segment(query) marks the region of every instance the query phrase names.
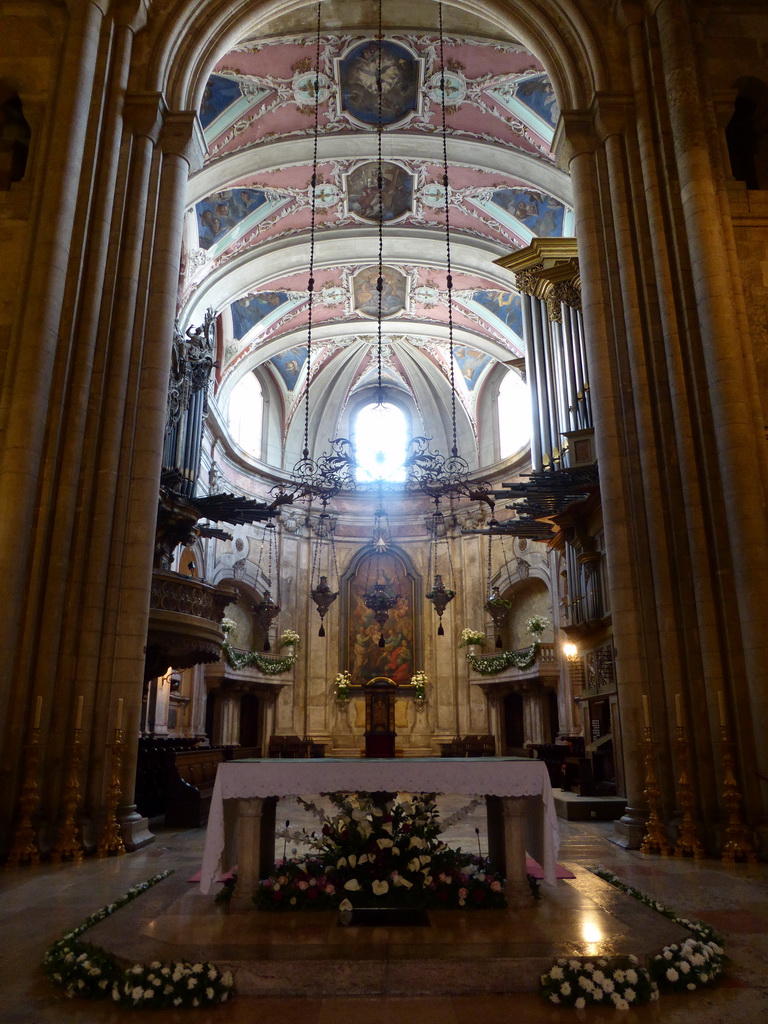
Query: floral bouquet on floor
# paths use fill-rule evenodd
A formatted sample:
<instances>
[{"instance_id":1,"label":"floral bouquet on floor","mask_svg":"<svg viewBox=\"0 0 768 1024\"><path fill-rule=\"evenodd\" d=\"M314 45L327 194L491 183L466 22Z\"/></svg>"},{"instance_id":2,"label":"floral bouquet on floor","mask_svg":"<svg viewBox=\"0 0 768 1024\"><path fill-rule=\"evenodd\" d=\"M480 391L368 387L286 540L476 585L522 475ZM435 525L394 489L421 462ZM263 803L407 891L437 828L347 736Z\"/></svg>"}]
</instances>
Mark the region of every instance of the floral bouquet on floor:
<instances>
[{"instance_id":1,"label":"floral bouquet on floor","mask_svg":"<svg viewBox=\"0 0 768 1024\"><path fill-rule=\"evenodd\" d=\"M381 801L368 794L335 794L332 799L337 812L324 820L320 834L310 838L317 855L298 862L276 864L275 871L260 883L254 900L261 909L301 909L311 907L423 907L504 908L503 880L489 869L485 861L450 848L439 838L441 827L434 797L422 796Z\"/></svg>"},{"instance_id":2,"label":"floral bouquet on floor","mask_svg":"<svg viewBox=\"0 0 768 1024\"><path fill-rule=\"evenodd\" d=\"M665 947L651 962L651 975L658 983L660 987L673 990L692 991L711 983L721 974L724 951L714 940L704 941L690 937L681 944L676 944Z\"/></svg>"},{"instance_id":3,"label":"floral bouquet on floor","mask_svg":"<svg viewBox=\"0 0 768 1024\"><path fill-rule=\"evenodd\" d=\"M636 956L620 956L609 958L599 958L585 961L561 958L541 978L542 994L552 1003L572 1006L578 1009L597 1004L623 1009L658 999L658 987L651 978L648 971L640 966Z\"/></svg>"}]
</instances>

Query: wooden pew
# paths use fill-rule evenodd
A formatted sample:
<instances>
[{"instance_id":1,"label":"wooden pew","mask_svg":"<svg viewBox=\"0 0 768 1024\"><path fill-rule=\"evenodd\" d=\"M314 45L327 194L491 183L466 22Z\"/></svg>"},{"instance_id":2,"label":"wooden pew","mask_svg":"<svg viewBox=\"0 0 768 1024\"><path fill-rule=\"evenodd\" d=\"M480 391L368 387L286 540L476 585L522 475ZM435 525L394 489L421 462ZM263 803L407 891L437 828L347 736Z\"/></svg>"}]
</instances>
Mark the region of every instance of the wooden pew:
<instances>
[{"instance_id":1,"label":"wooden pew","mask_svg":"<svg viewBox=\"0 0 768 1024\"><path fill-rule=\"evenodd\" d=\"M172 827L200 827L207 822L218 765L225 759L222 748L202 748L175 752L169 755L166 782L166 824Z\"/></svg>"}]
</instances>

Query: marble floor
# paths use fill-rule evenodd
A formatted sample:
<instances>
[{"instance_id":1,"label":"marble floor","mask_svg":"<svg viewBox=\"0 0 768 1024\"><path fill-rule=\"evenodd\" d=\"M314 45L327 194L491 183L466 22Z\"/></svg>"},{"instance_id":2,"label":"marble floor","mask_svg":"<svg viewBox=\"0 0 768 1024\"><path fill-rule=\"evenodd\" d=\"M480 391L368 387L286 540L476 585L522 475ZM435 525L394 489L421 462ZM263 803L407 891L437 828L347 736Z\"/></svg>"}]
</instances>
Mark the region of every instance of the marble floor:
<instances>
[{"instance_id":1,"label":"marble floor","mask_svg":"<svg viewBox=\"0 0 768 1024\"><path fill-rule=\"evenodd\" d=\"M205 831L156 829L157 842L137 853L117 858L1 871L2 927L0 934L0 1024L78 1024L123 1021L131 1012L103 1004L64 998L48 984L38 966L45 948L63 932L152 875L172 868L175 874L89 932L89 939L131 958L156 947L157 955L181 958L187 951L203 953L211 960L257 957L262 966L243 987L253 992L221 1007L195 1011L141 1011L142 1021L260 1024L433 1024L554 1024L577 1020L592 1024L612 1020L674 1024L768 1024L768 865L749 866L648 856L613 845L611 824L562 821L560 861L576 876L543 889L543 899L524 912L443 913L426 929L342 929L324 915L239 915L203 897L190 881L200 862ZM725 979L715 988L690 995L665 994L657 1004L624 1012L599 1008L576 1011L543 1003L524 973L565 953L649 952L676 937L669 922L605 885L586 869L599 864L684 915L710 922L724 936L729 962ZM446 835L453 844L474 850L484 845L484 815L480 807ZM525 990L494 994L500 965L517 964ZM278 821L290 820L292 829L312 822L298 806L280 804ZM397 996L378 993L383 963L394 978L400 970L401 986ZM462 994L462 976L484 974L480 993ZM415 994L409 978L432 978L430 994ZM269 987L284 988L289 977L294 996L272 994Z\"/></svg>"}]
</instances>

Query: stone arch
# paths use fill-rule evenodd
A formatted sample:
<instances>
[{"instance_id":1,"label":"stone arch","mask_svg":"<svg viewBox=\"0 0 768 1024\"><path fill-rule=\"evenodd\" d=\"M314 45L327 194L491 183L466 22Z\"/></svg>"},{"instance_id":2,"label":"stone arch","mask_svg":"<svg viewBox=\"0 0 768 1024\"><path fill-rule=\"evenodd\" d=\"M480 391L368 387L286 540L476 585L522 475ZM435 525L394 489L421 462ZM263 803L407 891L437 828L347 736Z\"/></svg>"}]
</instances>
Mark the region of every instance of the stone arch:
<instances>
[{"instance_id":1,"label":"stone arch","mask_svg":"<svg viewBox=\"0 0 768 1024\"><path fill-rule=\"evenodd\" d=\"M256 32L275 18L311 5L304 0L269 0L256 5L250 0L239 0L234 4L211 0L201 4L193 0L178 5L175 17L168 19L155 38L144 41L147 48L144 88L162 89L171 108L181 110L198 109L208 76L219 57L236 41ZM486 21L504 35L511 34L540 58L551 78L561 109L577 109L587 105L594 93L611 87L609 68L604 49L587 15L574 0L478 0L456 0L445 3L446 8L467 12Z\"/></svg>"}]
</instances>

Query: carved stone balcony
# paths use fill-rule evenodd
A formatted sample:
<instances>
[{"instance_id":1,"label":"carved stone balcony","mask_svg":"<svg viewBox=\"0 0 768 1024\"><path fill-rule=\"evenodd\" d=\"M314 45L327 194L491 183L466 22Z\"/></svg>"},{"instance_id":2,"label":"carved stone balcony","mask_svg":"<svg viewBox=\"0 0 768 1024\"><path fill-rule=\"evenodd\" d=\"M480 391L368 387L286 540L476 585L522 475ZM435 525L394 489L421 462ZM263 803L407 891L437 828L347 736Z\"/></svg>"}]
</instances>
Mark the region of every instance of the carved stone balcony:
<instances>
[{"instance_id":1,"label":"carved stone balcony","mask_svg":"<svg viewBox=\"0 0 768 1024\"><path fill-rule=\"evenodd\" d=\"M520 669L512 666L492 675L482 674L470 667L470 684L480 686L488 696L500 696L515 692L523 694L550 689L556 689L560 678L560 665L555 645L551 643L540 643L534 663L526 669Z\"/></svg>"},{"instance_id":2,"label":"carved stone balcony","mask_svg":"<svg viewBox=\"0 0 768 1024\"><path fill-rule=\"evenodd\" d=\"M199 664L216 662L220 659L224 635L220 624L226 606L233 601L231 593L219 592L217 588L194 578L186 577L168 570L154 569L150 602L150 612L145 664L145 679L150 679L165 673L169 667L184 669Z\"/></svg>"}]
</instances>

